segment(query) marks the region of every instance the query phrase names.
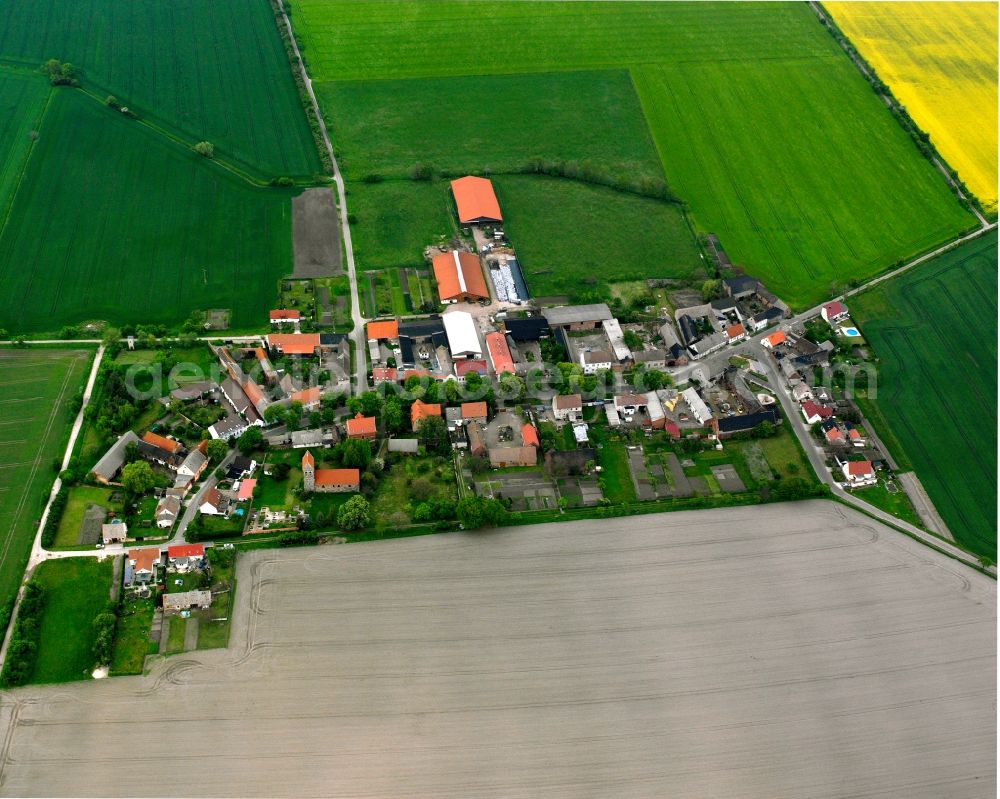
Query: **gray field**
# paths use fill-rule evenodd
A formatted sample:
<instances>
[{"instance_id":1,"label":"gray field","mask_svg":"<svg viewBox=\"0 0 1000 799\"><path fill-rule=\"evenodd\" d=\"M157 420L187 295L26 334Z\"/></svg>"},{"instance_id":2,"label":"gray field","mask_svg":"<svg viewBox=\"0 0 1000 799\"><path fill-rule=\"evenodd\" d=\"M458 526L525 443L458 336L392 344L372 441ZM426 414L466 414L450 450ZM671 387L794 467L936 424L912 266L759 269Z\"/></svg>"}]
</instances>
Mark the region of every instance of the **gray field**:
<instances>
[{"instance_id":1,"label":"gray field","mask_svg":"<svg viewBox=\"0 0 1000 799\"><path fill-rule=\"evenodd\" d=\"M312 278L336 276L342 273L342 253L340 245L340 227L332 190L325 188L310 188L292 199L293 227L294 278Z\"/></svg>"},{"instance_id":2,"label":"gray field","mask_svg":"<svg viewBox=\"0 0 1000 799\"><path fill-rule=\"evenodd\" d=\"M189 653L164 660L147 676L6 693L0 714L3 795L442 797L750 797L813 799L820 797L986 797L995 795L996 584L845 508L819 502L681 513L247 555L239 565L238 607L230 651Z\"/></svg>"}]
</instances>

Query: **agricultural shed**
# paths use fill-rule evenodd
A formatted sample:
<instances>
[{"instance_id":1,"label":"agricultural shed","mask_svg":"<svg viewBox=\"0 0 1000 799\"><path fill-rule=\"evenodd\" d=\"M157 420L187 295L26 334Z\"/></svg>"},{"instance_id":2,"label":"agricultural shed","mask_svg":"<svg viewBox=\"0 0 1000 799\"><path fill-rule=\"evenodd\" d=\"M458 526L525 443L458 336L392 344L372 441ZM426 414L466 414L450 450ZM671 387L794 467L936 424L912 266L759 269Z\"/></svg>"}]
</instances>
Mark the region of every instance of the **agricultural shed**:
<instances>
[{"instance_id":1,"label":"agricultural shed","mask_svg":"<svg viewBox=\"0 0 1000 799\"><path fill-rule=\"evenodd\" d=\"M443 320L449 348L452 356L458 358L471 356L477 358L482 357L482 350L475 323L471 314L467 312L455 312L444 315Z\"/></svg>"},{"instance_id":2,"label":"agricultural shed","mask_svg":"<svg viewBox=\"0 0 1000 799\"><path fill-rule=\"evenodd\" d=\"M446 304L467 300L489 299L489 294L478 256L469 252L452 251L438 254L433 259L432 264L441 302Z\"/></svg>"},{"instance_id":3,"label":"agricultural shed","mask_svg":"<svg viewBox=\"0 0 1000 799\"><path fill-rule=\"evenodd\" d=\"M543 314L551 326L565 326L574 329L593 329L606 320L614 318L607 304L603 303L585 305L563 306L544 309Z\"/></svg>"},{"instance_id":4,"label":"agricultural shed","mask_svg":"<svg viewBox=\"0 0 1000 799\"><path fill-rule=\"evenodd\" d=\"M504 334L497 332L491 332L486 335L486 342L494 372L498 375L505 373L515 374L515 367L511 353Z\"/></svg>"},{"instance_id":5,"label":"agricultural shed","mask_svg":"<svg viewBox=\"0 0 1000 799\"><path fill-rule=\"evenodd\" d=\"M459 220L464 224L478 223L501 222L502 217L498 202L491 181L487 179L473 176L467 176L451 181L451 188L457 207Z\"/></svg>"}]
</instances>

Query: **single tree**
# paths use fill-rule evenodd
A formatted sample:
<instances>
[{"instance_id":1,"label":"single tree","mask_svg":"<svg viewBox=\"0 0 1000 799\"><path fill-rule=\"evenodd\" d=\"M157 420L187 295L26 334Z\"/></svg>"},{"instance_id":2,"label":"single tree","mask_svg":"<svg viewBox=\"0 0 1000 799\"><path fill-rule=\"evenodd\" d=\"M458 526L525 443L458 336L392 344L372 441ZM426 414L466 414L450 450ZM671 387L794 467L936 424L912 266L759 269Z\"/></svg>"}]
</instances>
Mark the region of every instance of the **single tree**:
<instances>
[{"instance_id":1,"label":"single tree","mask_svg":"<svg viewBox=\"0 0 1000 799\"><path fill-rule=\"evenodd\" d=\"M357 495L350 498L339 510L337 514L337 521L339 528L345 531L351 531L361 529L367 526L369 522L369 503L362 495Z\"/></svg>"},{"instance_id":2,"label":"single tree","mask_svg":"<svg viewBox=\"0 0 1000 799\"><path fill-rule=\"evenodd\" d=\"M251 426L238 437L237 442L237 446L242 454L246 456L257 449L262 448L264 441L263 435L259 427L255 426Z\"/></svg>"},{"instance_id":3,"label":"single tree","mask_svg":"<svg viewBox=\"0 0 1000 799\"><path fill-rule=\"evenodd\" d=\"M213 439L208 442L206 446L206 453L210 461L214 462L218 462L225 458L229 448L227 443L223 440L219 439Z\"/></svg>"},{"instance_id":4,"label":"single tree","mask_svg":"<svg viewBox=\"0 0 1000 799\"><path fill-rule=\"evenodd\" d=\"M149 464L144 461L135 461L124 466L121 475L121 481L124 488L134 495L142 495L149 491L155 484L155 476Z\"/></svg>"},{"instance_id":5,"label":"single tree","mask_svg":"<svg viewBox=\"0 0 1000 799\"><path fill-rule=\"evenodd\" d=\"M446 421L440 416L428 416L419 421L417 427L418 440L424 445L429 453L440 455L447 455L452 451Z\"/></svg>"},{"instance_id":6,"label":"single tree","mask_svg":"<svg viewBox=\"0 0 1000 799\"><path fill-rule=\"evenodd\" d=\"M201 141L193 146L193 150L200 155L209 159L214 158L214 145L208 141Z\"/></svg>"}]
</instances>

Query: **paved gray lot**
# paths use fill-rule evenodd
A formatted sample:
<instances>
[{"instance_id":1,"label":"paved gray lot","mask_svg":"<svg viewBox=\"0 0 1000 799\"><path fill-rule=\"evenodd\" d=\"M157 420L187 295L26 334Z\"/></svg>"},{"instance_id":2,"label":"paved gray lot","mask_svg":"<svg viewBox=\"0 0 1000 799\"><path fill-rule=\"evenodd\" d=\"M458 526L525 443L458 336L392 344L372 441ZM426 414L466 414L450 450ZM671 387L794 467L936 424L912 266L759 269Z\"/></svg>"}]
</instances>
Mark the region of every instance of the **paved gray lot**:
<instances>
[{"instance_id":1,"label":"paved gray lot","mask_svg":"<svg viewBox=\"0 0 1000 799\"><path fill-rule=\"evenodd\" d=\"M899 797L907 799L986 797L995 794L995 583L838 504L818 502L646 516L288 551L256 552L242 559L231 650L189 653L164 660L149 676L18 690L4 695L0 711L0 792L7 796L130 795L397 797L795 797Z\"/></svg>"}]
</instances>

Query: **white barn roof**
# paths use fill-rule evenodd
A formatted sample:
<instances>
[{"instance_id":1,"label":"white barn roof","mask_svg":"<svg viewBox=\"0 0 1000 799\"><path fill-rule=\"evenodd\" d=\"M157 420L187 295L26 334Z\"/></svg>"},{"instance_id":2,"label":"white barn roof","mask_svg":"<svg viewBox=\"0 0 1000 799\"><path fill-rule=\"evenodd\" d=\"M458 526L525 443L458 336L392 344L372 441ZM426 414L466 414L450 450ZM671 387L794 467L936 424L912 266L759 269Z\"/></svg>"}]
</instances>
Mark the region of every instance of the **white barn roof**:
<instances>
[{"instance_id":1,"label":"white barn roof","mask_svg":"<svg viewBox=\"0 0 1000 799\"><path fill-rule=\"evenodd\" d=\"M482 354L482 349L473 317L469 312L457 311L444 314L442 318L451 354L456 357L473 356L480 358Z\"/></svg>"}]
</instances>

